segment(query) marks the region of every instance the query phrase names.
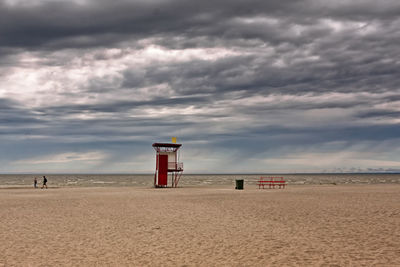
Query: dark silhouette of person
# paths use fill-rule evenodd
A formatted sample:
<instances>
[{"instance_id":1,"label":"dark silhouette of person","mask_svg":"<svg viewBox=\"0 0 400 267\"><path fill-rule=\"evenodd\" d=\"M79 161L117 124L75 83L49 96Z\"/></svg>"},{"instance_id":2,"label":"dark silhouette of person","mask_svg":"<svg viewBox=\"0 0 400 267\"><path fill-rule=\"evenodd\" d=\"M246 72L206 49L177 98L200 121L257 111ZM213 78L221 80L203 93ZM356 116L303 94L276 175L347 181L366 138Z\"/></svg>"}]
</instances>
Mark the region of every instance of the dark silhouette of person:
<instances>
[{"instance_id":1,"label":"dark silhouette of person","mask_svg":"<svg viewBox=\"0 0 400 267\"><path fill-rule=\"evenodd\" d=\"M37 178L35 176L34 181L34 188L37 188Z\"/></svg>"},{"instance_id":2,"label":"dark silhouette of person","mask_svg":"<svg viewBox=\"0 0 400 267\"><path fill-rule=\"evenodd\" d=\"M43 184L41 188L43 189L45 186L46 190L48 188L47 185L47 179L44 175L43 177Z\"/></svg>"}]
</instances>

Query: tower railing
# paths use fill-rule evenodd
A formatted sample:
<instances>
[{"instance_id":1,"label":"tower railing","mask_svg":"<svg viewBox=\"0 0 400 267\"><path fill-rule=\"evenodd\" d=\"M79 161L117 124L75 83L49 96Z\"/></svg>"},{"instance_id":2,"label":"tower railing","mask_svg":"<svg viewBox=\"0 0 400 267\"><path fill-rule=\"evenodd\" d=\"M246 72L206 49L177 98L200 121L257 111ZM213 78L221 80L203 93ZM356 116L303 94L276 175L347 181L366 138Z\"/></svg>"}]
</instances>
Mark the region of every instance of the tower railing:
<instances>
[{"instance_id":1,"label":"tower railing","mask_svg":"<svg viewBox=\"0 0 400 267\"><path fill-rule=\"evenodd\" d=\"M181 162L168 162L168 170L172 170L181 171L183 170L183 163Z\"/></svg>"}]
</instances>

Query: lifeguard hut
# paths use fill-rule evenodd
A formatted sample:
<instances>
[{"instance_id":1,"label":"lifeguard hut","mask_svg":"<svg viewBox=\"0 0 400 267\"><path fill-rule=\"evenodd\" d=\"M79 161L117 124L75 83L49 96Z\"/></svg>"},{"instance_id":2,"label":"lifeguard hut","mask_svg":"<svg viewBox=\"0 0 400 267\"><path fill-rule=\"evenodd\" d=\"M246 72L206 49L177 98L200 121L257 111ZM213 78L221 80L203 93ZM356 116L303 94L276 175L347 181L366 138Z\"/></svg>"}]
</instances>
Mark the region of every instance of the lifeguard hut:
<instances>
[{"instance_id":1,"label":"lifeguard hut","mask_svg":"<svg viewBox=\"0 0 400 267\"><path fill-rule=\"evenodd\" d=\"M154 179L154 187L168 187L168 173L171 173L171 187L177 187L179 181L181 177L183 170L183 163L179 162L179 156L178 151L182 144L170 143L155 143L152 145L156 152L156 169Z\"/></svg>"}]
</instances>

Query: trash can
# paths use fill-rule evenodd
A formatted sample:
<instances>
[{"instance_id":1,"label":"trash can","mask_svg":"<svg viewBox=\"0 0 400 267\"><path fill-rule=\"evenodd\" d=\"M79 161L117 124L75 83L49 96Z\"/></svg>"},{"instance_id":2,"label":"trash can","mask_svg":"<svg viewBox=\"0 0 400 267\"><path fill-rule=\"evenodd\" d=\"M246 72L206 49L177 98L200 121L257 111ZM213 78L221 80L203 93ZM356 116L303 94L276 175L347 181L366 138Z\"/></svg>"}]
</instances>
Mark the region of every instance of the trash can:
<instances>
[{"instance_id":1,"label":"trash can","mask_svg":"<svg viewBox=\"0 0 400 267\"><path fill-rule=\"evenodd\" d=\"M236 185L235 189L239 190L243 190L244 188L244 180L242 179L236 179L235 182L236 180Z\"/></svg>"}]
</instances>

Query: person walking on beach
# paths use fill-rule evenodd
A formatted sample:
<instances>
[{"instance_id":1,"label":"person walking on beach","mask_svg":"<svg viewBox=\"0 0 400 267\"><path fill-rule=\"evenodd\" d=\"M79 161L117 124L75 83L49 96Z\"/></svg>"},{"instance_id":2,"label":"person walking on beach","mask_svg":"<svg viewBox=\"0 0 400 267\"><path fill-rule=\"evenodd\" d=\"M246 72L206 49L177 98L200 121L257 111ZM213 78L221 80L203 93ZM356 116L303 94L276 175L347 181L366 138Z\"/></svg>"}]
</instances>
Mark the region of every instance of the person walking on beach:
<instances>
[{"instance_id":1,"label":"person walking on beach","mask_svg":"<svg viewBox=\"0 0 400 267\"><path fill-rule=\"evenodd\" d=\"M45 176L43 176L43 184L41 188L43 189L45 186L46 190L48 188L47 185L47 180Z\"/></svg>"},{"instance_id":2,"label":"person walking on beach","mask_svg":"<svg viewBox=\"0 0 400 267\"><path fill-rule=\"evenodd\" d=\"M34 188L37 188L37 178L35 176L34 181Z\"/></svg>"}]
</instances>

